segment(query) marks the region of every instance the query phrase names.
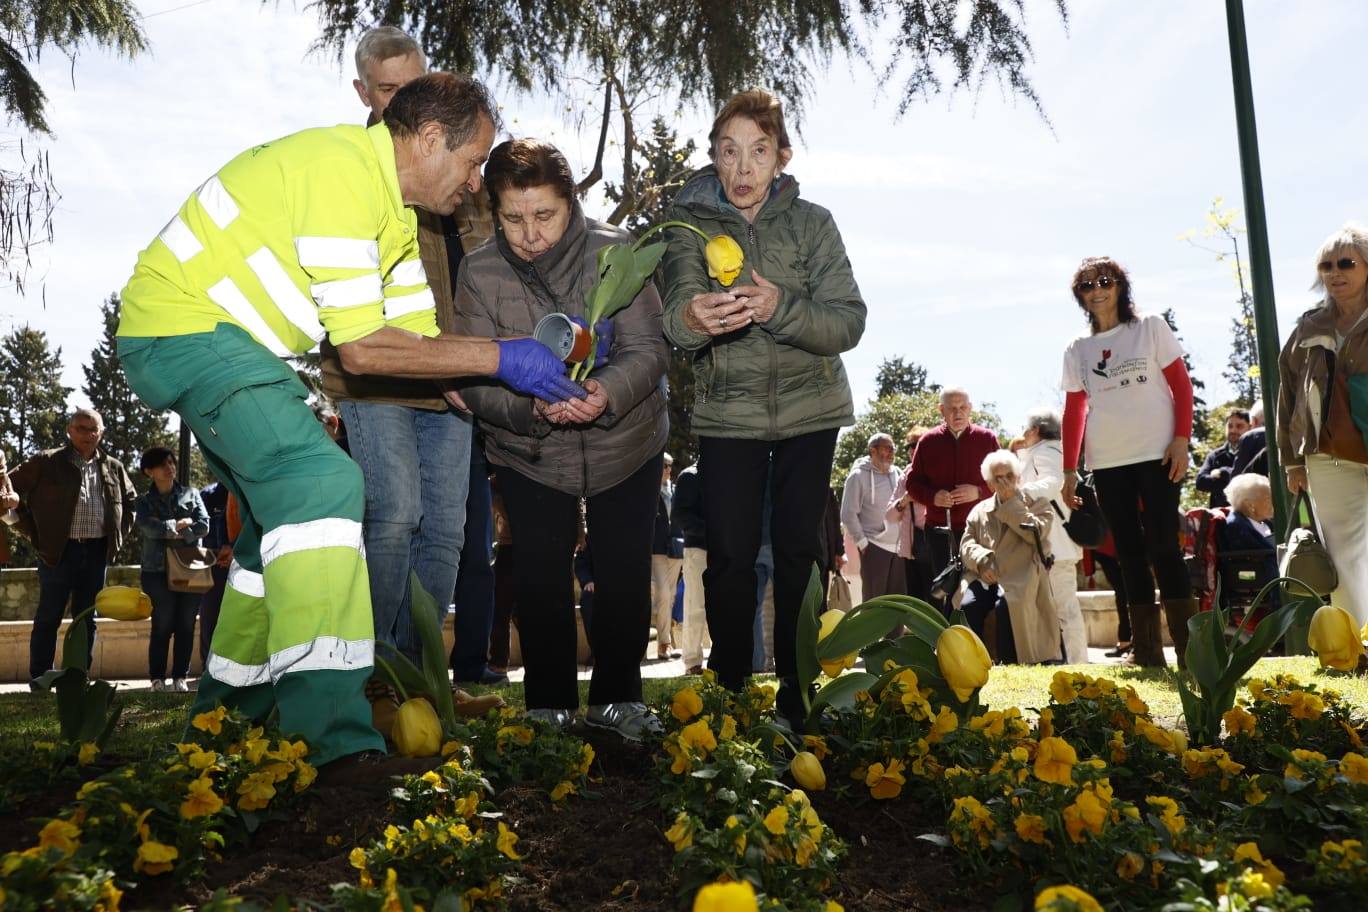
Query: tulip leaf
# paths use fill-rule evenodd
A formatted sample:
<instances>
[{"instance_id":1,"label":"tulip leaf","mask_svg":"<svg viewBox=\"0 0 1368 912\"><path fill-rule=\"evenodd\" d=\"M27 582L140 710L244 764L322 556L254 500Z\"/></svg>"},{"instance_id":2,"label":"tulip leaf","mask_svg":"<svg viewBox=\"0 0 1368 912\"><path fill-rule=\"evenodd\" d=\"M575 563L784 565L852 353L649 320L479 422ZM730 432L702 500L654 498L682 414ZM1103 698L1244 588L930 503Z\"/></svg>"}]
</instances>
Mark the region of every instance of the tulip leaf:
<instances>
[{"instance_id":1,"label":"tulip leaf","mask_svg":"<svg viewBox=\"0 0 1368 912\"><path fill-rule=\"evenodd\" d=\"M411 571L409 579L411 616L421 645L422 666L421 671L426 684L425 690L432 701L445 731L452 731L458 726L447 672L448 658L442 634L442 622L445 612L440 609L437 602L423 587L415 572Z\"/></svg>"},{"instance_id":2,"label":"tulip leaf","mask_svg":"<svg viewBox=\"0 0 1368 912\"><path fill-rule=\"evenodd\" d=\"M427 693L429 683L419 668L406 656L401 653L392 645L383 641L376 641L377 651L384 654L383 660L376 662L376 675L382 678L401 695L416 696Z\"/></svg>"},{"instance_id":3,"label":"tulip leaf","mask_svg":"<svg viewBox=\"0 0 1368 912\"><path fill-rule=\"evenodd\" d=\"M62 669L80 669L89 672L90 650L90 635L86 620L93 612L93 605L71 621L63 639Z\"/></svg>"},{"instance_id":4,"label":"tulip leaf","mask_svg":"<svg viewBox=\"0 0 1368 912\"><path fill-rule=\"evenodd\" d=\"M821 671L816 649L820 624L818 618L823 602L822 577L815 562L811 567L810 577L799 609L797 621L795 663L799 687L805 709L810 707L810 686L817 678Z\"/></svg>"},{"instance_id":5,"label":"tulip leaf","mask_svg":"<svg viewBox=\"0 0 1368 912\"><path fill-rule=\"evenodd\" d=\"M903 607L914 613L921 615L942 630L949 626L945 616L939 609L922 600L910 596L900 595L887 595L878 597L878 601Z\"/></svg>"},{"instance_id":6,"label":"tulip leaf","mask_svg":"<svg viewBox=\"0 0 1368 912\"><path fill-rule=\"evenodd\" d=\"M848 709L854 705L857 692L868 691L879 680L876 676L867 672L854 671L840 676L821 688L812 700L808 718L808 727L812 728L823 707L828 706L839 709Z\"/></svg>"},{"instance_id":7,"label":"tulip leaf","mask_svg":"<svg viewBox=\"0 0 1368 912\"><path fill-rule=\"evenodd\" d=\"M854 609L839 621L833 630L816 645L818 659L829 661L857 652L869 644L887 636L904 618L905 612L898 608L890 606L872 605L867 603Z\"/></svg>"}]
</instances>

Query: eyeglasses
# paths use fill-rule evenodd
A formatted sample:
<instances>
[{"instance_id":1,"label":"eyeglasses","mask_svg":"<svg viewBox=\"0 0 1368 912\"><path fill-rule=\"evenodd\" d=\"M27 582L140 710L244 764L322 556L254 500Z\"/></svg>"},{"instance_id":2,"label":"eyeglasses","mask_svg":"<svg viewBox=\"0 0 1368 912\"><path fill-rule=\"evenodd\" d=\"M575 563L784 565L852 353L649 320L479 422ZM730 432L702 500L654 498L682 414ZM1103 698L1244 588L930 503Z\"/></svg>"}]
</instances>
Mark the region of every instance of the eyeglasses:
<instances>
[{"instance_id":1,"label":"eyeglasses","mask_svg":"<svg viewBox=\"0 0 1368 912\"><path fill-rule=\"evenodd\" d=\"M1348 272L1354 270L1359 263L1354 259L1347 257L1343 257L1333 261L1329 260L1321 261L1318 265L1318 269L1320 273L1328 273L1335 269L1341 272Z\"/></svg>"},{"instance_id":2,"label":"eyeglasses","mask_svg":"<svg viewBox=\"0 0 1368 912\"><path fill-rule=\"evenodd\" d=\"M1074 290L1084 293L1092 291L1095 287L1103 289L1107 289L1112 287L1116 284L1116 280L1110 276L1104 275L1094 280L1081 280L1074 285Z\"/></svg>"}]
</instances>

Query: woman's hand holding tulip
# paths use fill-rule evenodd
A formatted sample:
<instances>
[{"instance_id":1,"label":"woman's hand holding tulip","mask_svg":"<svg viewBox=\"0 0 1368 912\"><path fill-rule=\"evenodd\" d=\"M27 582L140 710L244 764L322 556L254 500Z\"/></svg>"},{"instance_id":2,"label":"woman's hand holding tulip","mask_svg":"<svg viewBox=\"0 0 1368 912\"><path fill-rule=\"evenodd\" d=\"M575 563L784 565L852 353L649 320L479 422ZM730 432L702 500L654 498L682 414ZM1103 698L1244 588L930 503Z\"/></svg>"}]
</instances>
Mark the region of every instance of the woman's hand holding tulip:
<instances>
[{"instance_id":1,"label":"woman's hand holding tulip","mask_svg":"<svg viewBox=\"0 0 1368 912\"><path fill-rule=\"evenodd\" d=\"M753 322L760 324L768 322L772 317L779 303L781 290L752 269L751 276L756 284L737 286L731 290L733 294L750 309Z\"/></svg>"},{"instance_id":2,"label":"woman's hand holding tulip","mask_svg":"<svg viewBox=\"0 0 1368 912\"><path fill-rule=\"evenodd\" d=\"M608 397L606 391L598 381L593 379L586 379L583 384L588 395L584 399L571 398L562 403L567 423L577 423L586 424L593 421L601 415L608 405Z\"/></svg>"},{"instance_id":3,"label":"woman's hand holding tulip","mask_svg":"<svg viewBox=\"0 0 1368 912\"><path fill-rule=\"evenodd\" d=\"M714 337L735 331L753 322L753 314L749 303L728 291L695 294L686 307L685 314L685 325L694 332Z\"/></svg>"}]
</instances>

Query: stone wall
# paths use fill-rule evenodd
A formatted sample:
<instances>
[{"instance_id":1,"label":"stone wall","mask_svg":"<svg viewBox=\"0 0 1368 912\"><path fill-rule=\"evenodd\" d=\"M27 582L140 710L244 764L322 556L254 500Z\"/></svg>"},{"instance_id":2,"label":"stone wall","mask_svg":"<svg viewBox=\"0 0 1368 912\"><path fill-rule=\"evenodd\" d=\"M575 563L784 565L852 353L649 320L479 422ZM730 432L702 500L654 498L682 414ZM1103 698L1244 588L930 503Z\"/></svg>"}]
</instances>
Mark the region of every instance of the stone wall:
<instances>
[{"instance_id":1,"label":"stone wall","mask_svg":"<svg viewBox=\"0 0 1368 912\"><path fill-rule=\"evenodd\" d=\"M32 620L35 615L39 594L38 572L36 568L0 569L0 621ZM107 569L106 585L118 585L139 586L140 566L115 566Z\"/></svg>"}]
</instances>

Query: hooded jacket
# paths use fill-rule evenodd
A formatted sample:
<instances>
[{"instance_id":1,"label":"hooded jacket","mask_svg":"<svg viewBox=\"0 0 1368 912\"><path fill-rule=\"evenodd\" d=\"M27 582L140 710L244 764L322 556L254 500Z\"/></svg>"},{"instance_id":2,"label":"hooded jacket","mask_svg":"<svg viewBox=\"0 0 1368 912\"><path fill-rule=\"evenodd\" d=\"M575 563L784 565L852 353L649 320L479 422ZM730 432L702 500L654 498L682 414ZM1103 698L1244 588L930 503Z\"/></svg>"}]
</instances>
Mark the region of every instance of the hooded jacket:
<instances>
[{"instance_id":1,"label":"hooded jacket","mask_svg":"<svg viewBox=\"0 0 1368 912\"><path fill-rule=\"evenodd\" d=\"M841 519L846 530L860 549L871 543L887 551L898 553L900 532L898 524L887 522L886 514L890 499L896 500L901 494L902 473L895 465L887 472L880 472L868 456L857 459L845 483L841 505Z\"/></svg>"},{"instance_id":2,"label":"hooded jacket","mask_svg":"<svg viewBox=\"0 0 1368 912\"><path fill-rule=\"evenodd\" d=\"M686 307L695 294L727 290L708 274L702 238L684 229L670 229L669 248L663 260L665 291L665 333L674 344L692 353L696 384L691 429L700 436L776 441L854 423L853 400L840 354L855 348L864 330L866 311L836 224L827 210L799 198L797 181L781 174L753 224L726 201L714 166L707 166L694 175L680 192L668 217L691 223L710 236L729 234L741 247L745 258L738 283L751 284L753 270L780 289L780 301L770 320L715 337L695 332L684 323Z\"/></svg>"},{"instance_id":3,"label":"hooded jacket","mask_svg":"<svg viewBox=\"0 0 1368 912\"><path fill-rule=\"evenodd\" d=\"M661 332L661 303L653 283L647 282L632 303L613 317L614 335L608 362L591 374L606 390L609 405L590 425L551 425L534 412L533 399L492 380L479 380L461 387L466 402L481 421L489 462L513 469L548 487L577 496L594 496L624 480L664 448L669 427L663 380L666 367L666 344ZM538 320L551 312L583 317L586 295L597 280L597 251L606 245L633 240L626 231L587 218L575 202L565 233L552 248L530 263L517 257L501 232L496 232L495 243L484 245L462 261L457 282L455 323L457 332L482 337L530 336Z\"/></svg>"}]
</instances>

